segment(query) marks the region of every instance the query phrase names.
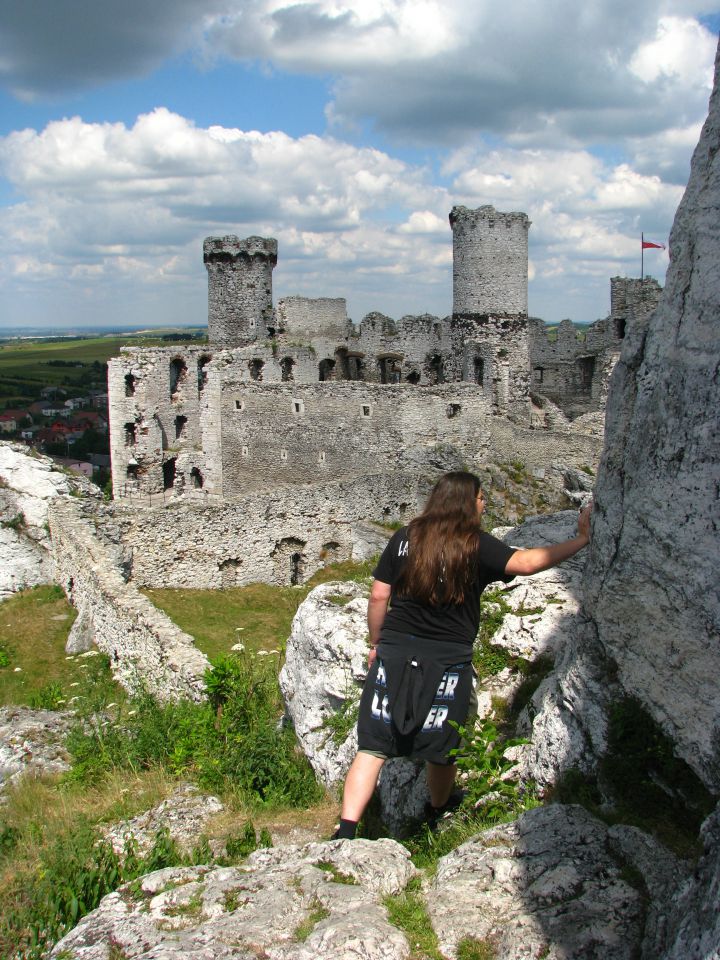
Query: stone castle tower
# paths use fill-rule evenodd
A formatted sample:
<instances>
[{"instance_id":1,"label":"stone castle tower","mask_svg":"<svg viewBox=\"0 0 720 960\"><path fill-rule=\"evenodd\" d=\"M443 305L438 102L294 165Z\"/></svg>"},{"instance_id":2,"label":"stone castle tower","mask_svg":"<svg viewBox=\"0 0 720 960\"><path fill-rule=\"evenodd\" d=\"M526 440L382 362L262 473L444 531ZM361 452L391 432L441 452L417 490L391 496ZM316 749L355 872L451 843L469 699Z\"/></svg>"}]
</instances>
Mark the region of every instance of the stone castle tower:
<instances>
[{"instance_id":1,"label":"stone castle tower","mask_svg":"<svg viewBox=\"0 0 720 960\"><path fill-rule=\"evenodd\" d=\"M219 349L231 349L245 346L267 338L267 327L272 325L273 310L272 293L272 272L277 262L277 240L253 236L242 240L235 236L205 238L203 246L203 259L208 272L208 336L210 346Z\"/></svg>"},{"instance_id":2,"label":"stone castle tower","mask_svg":"<svg viewBox=\"0 0 720 960\"><path fill-rule=\"evenodd\" d=\"M487 205L473 210L460 206L453 206L449 217L453 235L453 315L528 315L528 235L530 221L526 214L516 212L502 213Z\"/></svg>"}]
</instances>

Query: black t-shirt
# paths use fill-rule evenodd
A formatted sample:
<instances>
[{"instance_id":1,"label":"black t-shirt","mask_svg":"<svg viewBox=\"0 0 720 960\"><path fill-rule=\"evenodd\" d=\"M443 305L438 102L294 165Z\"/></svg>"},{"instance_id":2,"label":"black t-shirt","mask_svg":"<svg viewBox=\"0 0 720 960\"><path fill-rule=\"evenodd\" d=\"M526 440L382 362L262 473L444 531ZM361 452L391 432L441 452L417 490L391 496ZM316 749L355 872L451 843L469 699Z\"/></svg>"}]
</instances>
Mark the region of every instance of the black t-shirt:
<instances>
[{"instance_id":1,"label":"black t-shirt","mask_svg":"<svg viewBox=\"0 0 720 960\"><path fill-rule=\"evenodd\" d=\"M477 634L480 618L480 595L489 583L499 580L507 581L513 578L504 573L506 565L515 550L488 534L481 531L477 565L477 574L466 589L463 603L432 606L422 604L408 597L398 597L392 589L389 608L383 623L383 629L391 630L436 640L458 641L472 645ZM392 586L396 583L407 557L408 549L408 527L403 527L392 536L383 552L373 573L374 578Z\"/></svg>"}]
</instances>

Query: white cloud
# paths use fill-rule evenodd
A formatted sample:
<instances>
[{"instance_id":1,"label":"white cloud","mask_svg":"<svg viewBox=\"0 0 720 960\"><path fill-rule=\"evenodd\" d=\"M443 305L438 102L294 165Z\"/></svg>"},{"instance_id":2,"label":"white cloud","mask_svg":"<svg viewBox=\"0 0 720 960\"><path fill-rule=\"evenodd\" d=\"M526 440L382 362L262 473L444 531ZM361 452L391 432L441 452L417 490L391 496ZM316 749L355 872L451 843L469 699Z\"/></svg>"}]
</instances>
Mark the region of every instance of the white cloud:
<instances>
[{"instance_id":1,"label":"white cloud","mask_svg":"<svg viewBox=\"0 0 720 960\"><path fill-rule=\"evenodd\" d=\"M280 247L274 295L348 296L351 316L356 320L373 308L392 315L426 312L448 314L451 304L451 234L446 216L454 202L474 206L491 203L501 210L525 210L531 218L531 310L552 320L563 314L590 320L606 314L608 277L633 268L640 230L665 237L681 190L622 162L609 163L586 151L467 147L450 154L441 172L448 185L434 184L431 171L376 150L317 136L291 137L281 132L263 134L219 127L202 128L162 108L139 118L134 125L85 123L77 118L50 123L44 130L15 132L0 141L0 168L25 199L0 211L0 282L21 316L29 290L51 289L54 312L72 313L89 290L95 290L95 305L108 321L141 319L205 321L205 276L201 261L201 240L206 234L258 234L278 237ZM589 295L563 301L574 279L590 278Z\"/></svg>"}]
</instances>

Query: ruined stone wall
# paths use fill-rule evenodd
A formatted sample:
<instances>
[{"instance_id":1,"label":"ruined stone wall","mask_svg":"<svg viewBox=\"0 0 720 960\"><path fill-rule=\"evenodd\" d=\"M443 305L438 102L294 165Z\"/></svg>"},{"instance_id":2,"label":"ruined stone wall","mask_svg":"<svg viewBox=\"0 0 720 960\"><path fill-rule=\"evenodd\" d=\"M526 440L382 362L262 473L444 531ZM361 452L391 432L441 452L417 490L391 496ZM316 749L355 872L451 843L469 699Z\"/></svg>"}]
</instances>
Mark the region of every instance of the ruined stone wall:
<instances>
[{"instance_id":1,"label":"ruined stone wall","mask_svg":"<svg viewBox=\"0 0 720 960\"><path fill-rule=\"evenodd\" d=\"M277 241L269 238L251 237L242 240L235 236L205 238L203 249L204 260L208 273L208 331L210 345L219 349L242 346L267 337L267 327L274 326L272 295L272 271L277 262Z\"/></svg>"},{"instance_id":2,"label":"ruined stone wall","mask_svg":"<svg viewBox=\"0 0 720 960\"><path fill-rule=\"evenodd\" d=\"M201 698L204 688L203 674L209 666L207 659L194 645L192 638L177 627L130 583L126 582L116 553L104 538L98 535L91 504L59 499L52 504L48 514L57 579L76 608L91 620L95 642L99 650L108 655L114 675L129 691L136 688L139 677L150 692L162 699L181 697ZM148 539L152 539L153 529L151 524L147 531Z\"/></svg>"},{"instance_id":3,"label":"ruined stone wall","mask_svg":"<svg viewBox=\"0 0 720 960\"><path fill-rule=\"evenodd\" d=\"M456 205L449 214L453 235L453 314L528 315L528 234L530 222L525 213L500 213L491 206L482 206L474 210Z\"/></svg>"},{"instance_id":4,"label":"ruined stone wall","mask_svg":"<svg viewBox=\"0 0 720 960\"><path fill-rule=\"evenodd\" d=\"M448 363L451 380L463 380L478 383L492 400L494 412L527 422L529 417L529 368L527 319L523 317L453 314L451 327L452 347Z\"/></svg>"},{"instance_id":5,"label":"ruined stone wall","mask_svg":"<svg viewBox=\"0 0 720 960\"><path fill-rule=\"evenodd\" d=\"M280 339L308 341L316 337L321 336L337 339L344 339L348 337L349 327L345 298L310 298L298 296L290 296L278 301L276 312L276 334Z\"/></svg>"},{"instance_id":6,"label":"ruined stone wall","mask_svg":"<svg viewBox=\"0 0 720 960\"><path fill-rule=\"evenodd\" d=\"M484 391L468 384L454 384L417 391L411 385L381 386L365 383L251 385L227 379L224 384L221 409L224 495L266 485L270 476L274 483L306 483L325 478L348 477L406 469L409 465L426 463L437 445L451 446L466 460L487 444L487 422L492 411Z\"/></svg>"},{"instance_id":7,"label":"ruined stone wall","mask_svg":"<svg viewBox=\"0 0 720 960\"><path fill-rule=\"evenodd\" d=\"M397 469L387 475L368 476L355 480L290 486L274 485L271 491L259 489L224 503L201 506L177 502L162 508L135 508L121 504L112 505L123 531L124 546L132 552L132 579L135 584L146 586L217 588L262 582L284 585L303 581L327 562L354 557L358 526L367 520L394 521L409 519L419 511L432 482L417 474L401 474Z\"/></svg>"},{"instance_id":8,"label":"ruined stone wall","mask_svg":"<svg viewBox=\"0 0 720 960\"><path fill-rule=\"evenodd\" d=\"M123 348L120 357L108 361L109 417L113 488L116 496L157 495L179 483L202 486L207 473L203 442L207 439L212 449L212 416L205 391L218 374L208 347Z\"/></svg>"}]
</instances>

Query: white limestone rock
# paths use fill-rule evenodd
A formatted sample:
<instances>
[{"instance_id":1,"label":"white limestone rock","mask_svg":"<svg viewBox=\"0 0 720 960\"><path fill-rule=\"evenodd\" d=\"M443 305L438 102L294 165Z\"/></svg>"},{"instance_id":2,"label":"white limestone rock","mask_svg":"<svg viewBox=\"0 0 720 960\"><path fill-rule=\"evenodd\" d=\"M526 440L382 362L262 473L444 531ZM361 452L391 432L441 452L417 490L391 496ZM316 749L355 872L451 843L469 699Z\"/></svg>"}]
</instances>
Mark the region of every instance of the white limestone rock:
<instances>
[{"instance_id":1,"label":"white limestone rock","mask_svg":"<svg viewBox=\"0 0 720 960\"><path fill-rule=\"evenodd\" d=\"M134 839L140 854L146 854L152 847L158 831L166 828L171 839L175 841L181 851L189 853L198 842L209 820L224 809L220 800L215 796L204 794L193 784L181 782L165 800L155 807L137 816L105 828L104 834L118 854L123 854L127 837Z\"/></svg>"},{"instance_id":2,"label":"white limestone rock","mask_svg":"<svg viewBox=\"0 0 720 960\"><path fill-rule=\"evenodd\" d=\"M720 791L720 642L720 593L717 588L720 520L720 431L717 426L720 398L718 317L720 313L720 90L716 59L716 82L710 103L710 111L692 161L690 180L676 215L670 238L670 261L664 294L657 309L647 320L631 322L611 382L607 408L606 445L598 473L592 543L586 580L588 612L596 624L600 643L616 664L626 693L638 698L677 746L678 751L711 790Z\"/></svg>"},{"instance_id":3,"label":"white limestone rock","mask_svg":"<svg viewBox=\"0 0 720 960\"><path fill-rule=\"evenodd\" d=\"M642 960L720 960L720 857L720 804L703 825L701 836L704 846L704 853L691 876L684 880L667 900L665 922L651 931L656 936L647 938L643 948Z\"/></svg>"},{"instance_id":4,"label":"white limestone rock","mask_svg":"<svg viewBox=\"0 0 720 960\"><path fill-rule=\"evenodd\" d=\"M355 725L352 721L353 705L358 702L367 668L367 588L359 584L330 582L316 587L300 606L293 621L290 637L287 642L285 663L280 673L280 684L288 714L292 720L299 740L318 778L327 785L342 781L356 751L357 745ZM348 732L338 741L328 723L328 719L342 709L348 710Z\"/></svg>"},{"instance_id":5,"label":"white limestone rock","mask_svg":"<svg viewBox=\"0 0 720 960\"><path fill-rule=\"evenodd\" d=\"M240 868L192 867L163 869L143 877L138 886L128 884L108 896L55 946L49 957L55 960L68 955L80 960L108 960L108 944L129 960L257 960L258 956L276 960L405 960L412 954L404 934L390 924L381 897L399 893L416 873L406 850L391 840L371 841L356 840L310 844L306 846L256 851Z\"/></svg>"},{"instance_id":6,"label":"white limestone rock","mask_svg":"<svg viewBox=\"0 0 720 960\"><path fill-rule=\"evenodd\" d=\"M58 496L78 495L99 496L99 490L85 478L71 476L61 471L49 457L28 454L28 448L12 443L0 442L0 600L19 590L53 581L54 569L50 552L51 546L47 523L48 503Z\"/></svg>"},{"instance_id":7,"label":"white limestone rock","mask_svg":"<svg viewBox=\"0 0 720 960\"><path fill-rule=\"evenodd\" d=\"M28 707L11 706L0 708L0 791L27 773L37 775L61 773L69 769L68 757L64 747L64 740L73 719L72 713L43 710L34 710Z\"/></svg>"},{"instance_id":8,"label":"white limestone rock","mask_svg":"<svg viewBox=\"0 0 720 960\"><path fill-rule=\"evenodd\" d=\"M637 956L642 936L645 913L643 895L622 878L621 865L607 850L608 828L580 807L555 805L529 811L514 823L498 826L471 839L441 859L428 895L428 910L439 939L440 951L454 957L459 941L469 936L493 945L495 960L517 960L521 957L543 957L549 960L609 960L631 960Z\"/></svg>"}]
</instances>

